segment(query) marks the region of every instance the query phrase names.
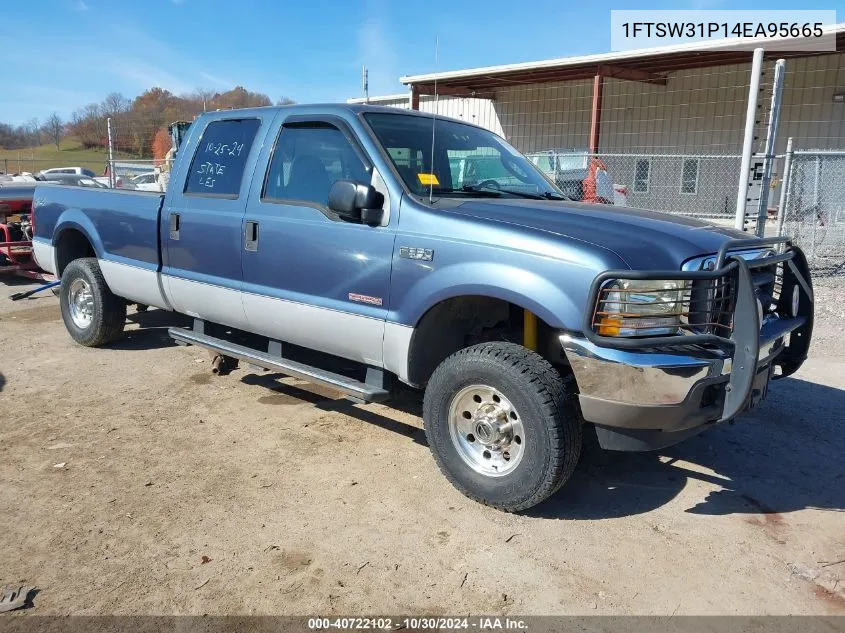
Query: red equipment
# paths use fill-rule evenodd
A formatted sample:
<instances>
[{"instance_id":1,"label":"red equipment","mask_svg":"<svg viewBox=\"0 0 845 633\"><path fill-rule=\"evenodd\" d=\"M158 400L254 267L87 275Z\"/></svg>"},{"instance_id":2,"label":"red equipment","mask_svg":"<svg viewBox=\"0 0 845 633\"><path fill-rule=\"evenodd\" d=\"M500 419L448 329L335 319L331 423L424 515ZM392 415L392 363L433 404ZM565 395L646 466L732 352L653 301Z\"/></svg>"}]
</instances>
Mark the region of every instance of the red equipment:
<instances>
[{"instance_id":1,"label":"red equipment","mask_svg":"<svg viewBox=\"0 0 845 633\"><path fill-rule=\"evenodd\" d=\"M34 220L31 209L34 191L34 184L7 183L0 186L0 274L5 273L12 274L36 280L45 280L53 278L40 270L33 257L31 240L34 227ZM18 221L11 221L12 216L18 216Z\"/></svg>"}]
</instances>

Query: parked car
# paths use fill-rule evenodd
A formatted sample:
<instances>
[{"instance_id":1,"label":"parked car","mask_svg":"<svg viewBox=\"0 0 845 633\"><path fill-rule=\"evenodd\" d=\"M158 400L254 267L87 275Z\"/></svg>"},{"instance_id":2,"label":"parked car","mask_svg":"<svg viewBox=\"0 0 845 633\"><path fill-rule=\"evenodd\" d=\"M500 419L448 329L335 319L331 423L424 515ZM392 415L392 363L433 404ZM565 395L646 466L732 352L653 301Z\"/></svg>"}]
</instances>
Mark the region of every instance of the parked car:
<instances>
[{"instance_id":1,"label":"parked car","mask_svg":"<svg viewBox=\"0 0 845 633\"><path fill-rule=\"evenodd\" d=\"M109 176L98 176L93 179L107 188L111 188L111 181ZM127 182L120 176L116 176L114 182L114 188L133 188L127 186Z\"/></svg>"},{"instance_id":2,"label":"parked car","mask_svg":"<svg viewBox=\"0 0 845 633\"><path fill-rule=\"evenodd\" d=\"M506 187L510 190L521 190L530 193L539 191L536 184L523 182L519 174L511 173L497 156L476 155L468 154L469 155L450 158L450 168L453 184L458 188L484 188L496 190Z\"/></svg>"},{"instance_id":3,"label":"parked car","mask_svg":"<svg viewBox=\"0 0 845 633\"><path fill-rule=\"evenodd\" d=\"M20 172L22 173L8 174L0 174L0 182L32 183L36 182L38 178L29 172Z\"/></svg>"},{"instance_id":4,"label":"parked car","mask_svg":"<svg viewBox=\"0 0 845 633\"><path fill-rule=\"evenodd\" d=\"M623 206L627 205L627 187L612 182L604 162L597 157L591 156L587 150L563 149L552 149L526 155L530 161L551 179L564 193L571 200Z\"/></svg>"},{"instance_id":5,"label":"parked car","mask_svg":"<svg viewBox=\"0 0 845 633\"><path fill-rule=\"evenodd\" d=\"M44 175L61 174L85 176L93 178L97 175L92 170L80 167L62 167L60 168L53 168L41 171L40 173Z\"/></svg>"},{"instance_id":6,"label":"parked car","mask_svg":"<svg viewBox=\"0 0 845 633\"><path fill-rule=\"evenodd\" d=\"M805 360L812 333L813 305L810 273L803 252L783 238L761 239L682 216L569 202L525 157L492 132L457 120L366 105L318 105L219 111L198 117L173 163L173 185L165 194L36 185L34 250L39 264L61 276L61 314L71 338L83 346L102 346L122 336L128 302L192 315L194 328L170 328L172 339L214 351L214 367L223 374L239 361L335 388L357 403L386 400L396 380L423 391L423 418L428 443L442 472L461 492L478 501L509 511L525 510L550 496L569 478L580 456L583 421L593 423L601 445L618 450L660 449L733 418L765 397L771 377L793 374ZM452 173L455 157L486 156L496 188L459 182Z\"/></svg>"},{"instance_id":7,"label":"parked car","mask_svg":"<svg viewBox=\"0 0 845 633\"><path fill-rule=\"evenodd\" d=\"M136 189L142 191L152 191L161 192L162 189L158 179L158 174L154 172L137 175L129 180L125 188Z\"/></svg>"},{"instance_id":8,"label":"parked car","mask_svg":"<svg viewBox=\"0 0 845 633\"><path fill-rule=\"evenodd\" d=\"M108 188L108 186L89 176L73 174L55 173L46 174L42 173L41 176L44 181L76 186L98 188Z\"/></svg>"}]
</instances>

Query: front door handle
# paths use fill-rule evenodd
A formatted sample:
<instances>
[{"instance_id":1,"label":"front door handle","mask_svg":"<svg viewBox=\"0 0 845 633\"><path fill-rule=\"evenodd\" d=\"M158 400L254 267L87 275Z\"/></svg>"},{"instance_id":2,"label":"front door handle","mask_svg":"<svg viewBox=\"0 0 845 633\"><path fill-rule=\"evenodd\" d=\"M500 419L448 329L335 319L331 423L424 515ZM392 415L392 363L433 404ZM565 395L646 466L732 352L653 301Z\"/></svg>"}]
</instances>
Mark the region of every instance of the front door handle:
<instances>
[{"instance_id":1,"label":"front door handle","mask_svg":"<svg viewBox=\"0 0 845 633\"><path fill-rule=\"evenodd\" d=\"M244 246L245 250L254 252L258 250L259 229L259 225L257 221L246 221L245 227Z\"/></svg>"},{"instance_id":2,"label":"front door handle","mask_svg":"<svg viewBox=\"0 0 845 633\"><path fill-rule=\"evenodd\" d=\"M180 240L180 214L176 213L171 213L169 216L169 236L171 240Z\"/></svg>"}]
</instances>

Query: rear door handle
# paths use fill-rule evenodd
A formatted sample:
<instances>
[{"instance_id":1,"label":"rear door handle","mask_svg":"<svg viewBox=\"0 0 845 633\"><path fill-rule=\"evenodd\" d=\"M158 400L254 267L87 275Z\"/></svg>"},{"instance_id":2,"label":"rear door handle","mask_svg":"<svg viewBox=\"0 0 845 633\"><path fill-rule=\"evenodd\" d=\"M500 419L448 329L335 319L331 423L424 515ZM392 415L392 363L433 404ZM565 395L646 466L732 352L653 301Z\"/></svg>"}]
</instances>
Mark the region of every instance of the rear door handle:
<instances>
[{"instance_id":1,"label":"rear door handle","mask_svg":"<svg viewBox=\"0 0 845 633\"><path fill-rule=\"evenodd\" d=\"M169 236L171 240L180 240L180 214L176 213L171 213L169 216Z\"/></svg>"},{"instance_id":2,"label":"rear door handle","mask_svg":"<svg viewBox=\"0 0 845 633\"><path fill-rule=\"evenodd\" d=\"M259 225L257 221L246 221L245 227L244 246L245 250L254 252L258 250L259 230Z\"/></svg>"}]
</instances>

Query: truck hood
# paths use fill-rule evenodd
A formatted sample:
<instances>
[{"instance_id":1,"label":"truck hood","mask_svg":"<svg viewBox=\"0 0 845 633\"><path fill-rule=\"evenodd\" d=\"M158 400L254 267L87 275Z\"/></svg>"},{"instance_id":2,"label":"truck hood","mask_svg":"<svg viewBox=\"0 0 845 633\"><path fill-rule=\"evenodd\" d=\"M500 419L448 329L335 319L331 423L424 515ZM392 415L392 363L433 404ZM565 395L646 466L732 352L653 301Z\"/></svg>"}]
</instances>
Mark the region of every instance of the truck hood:
<instances>
[{"instance_id":1,"label":"truck hood","mask_svg":"<svg viewBox=\"0 0 845 633\"><path fill-rule=\"evenodd\" d=\"M612 251L633 269L652 270L662 269L677 270L684 261L694 257L717 252L725 241L750 236L728 226L732 218L726 216L724 225L660 212L603 205L572 202L498 199L462 201L450 211L469 217L531 229L582 241Z\"/></svg>"}]
</instances>

